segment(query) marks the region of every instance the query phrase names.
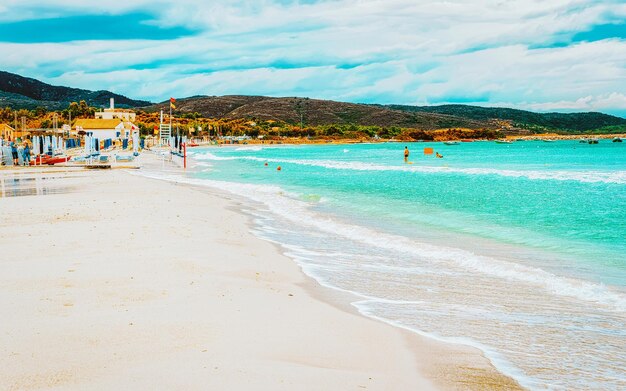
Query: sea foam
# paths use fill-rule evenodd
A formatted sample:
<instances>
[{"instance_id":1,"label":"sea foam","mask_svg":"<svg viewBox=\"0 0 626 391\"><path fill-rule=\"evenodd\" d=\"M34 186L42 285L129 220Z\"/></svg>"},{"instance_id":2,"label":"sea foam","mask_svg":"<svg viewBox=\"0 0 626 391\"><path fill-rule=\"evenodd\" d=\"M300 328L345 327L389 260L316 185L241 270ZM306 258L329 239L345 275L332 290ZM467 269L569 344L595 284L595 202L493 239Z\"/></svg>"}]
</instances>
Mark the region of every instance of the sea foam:
<instances>
[{"instance_id":1,"label":"sea foam","mask_svg":"<svg viewBox=\"0 0 626 391\"><path fill-rule=\"evenodd\" d=\"M385 233L362 226L342 222L330 216L311 211L308 203L298 200L299 195L286 192L280 186L248 184L192 178L175 175L152 174L153 178L211 187L229 192L263 204L271 212L292 223L306 226L333 235L338 235L362 244L411 256L415 259L435 265L439 263L451 262L464 269L495 277L532 285L554 295L570 297L587 302L592 302L603 306L606 310L622 312L626 311L626 297L622 294L612 291L604 285L555 275L538 268L475 254L466 250L450 247L437 246L419 242L403 236Z\"/></svg>"},{"instance_id":2,"label":"sea foam","mask_svg":"<svg viewBox=\"0 0 626 391\"><path fill-rule=\"evenodd\" d=\"M372 171L391 171L425 173L447 173L471 175L496 175L506 177L525 178L531 180L542 180L575 181L586 183L597 183L626 184L626 170L608 172L595 170L588 171L566 170L515 170L484 168L429 166L412 165L408 166L395 166L354 161L352 162L328 160L285 159L263 158L253 156L231 156L223 157L207 152L194 157L200 160L242 160L311 166L337 170Z\"/></svg>"}]
</instances>

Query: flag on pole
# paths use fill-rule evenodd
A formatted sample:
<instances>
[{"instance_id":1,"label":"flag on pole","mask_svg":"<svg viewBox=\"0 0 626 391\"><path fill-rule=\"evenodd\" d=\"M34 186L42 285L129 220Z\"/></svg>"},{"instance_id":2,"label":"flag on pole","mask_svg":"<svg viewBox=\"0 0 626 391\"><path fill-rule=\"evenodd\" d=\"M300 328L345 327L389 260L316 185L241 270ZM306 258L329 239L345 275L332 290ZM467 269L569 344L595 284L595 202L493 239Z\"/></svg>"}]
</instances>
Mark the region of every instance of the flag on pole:
<instances>
[{"instance_id":1,"label":"flag on pole","mask_svg":"<svg viewBox=\"0 0 626 391\"><path fill-rule=\"evenodd\" d=\"M172 97L170 99L170 108L172 109L176 109L175 103L176 101L176 99Z\"/></svg>"}]
</instances>

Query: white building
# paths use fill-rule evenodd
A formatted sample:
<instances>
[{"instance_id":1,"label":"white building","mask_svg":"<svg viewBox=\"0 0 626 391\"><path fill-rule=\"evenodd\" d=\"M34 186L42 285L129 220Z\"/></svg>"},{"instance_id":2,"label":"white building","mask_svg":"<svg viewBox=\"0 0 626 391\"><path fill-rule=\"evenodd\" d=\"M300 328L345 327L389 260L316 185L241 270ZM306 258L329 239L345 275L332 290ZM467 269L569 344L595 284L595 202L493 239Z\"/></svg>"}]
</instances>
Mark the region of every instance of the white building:
<instances>
[{"instance_id":1,"label":"white building","mask_svg":"<svg viewBox=\"0 0 626 391\"><path fill-rule=\"evenodd\" d=\"M123 121L119 119L78 119L75 124L75 128L77 132L82 131L89 133L92 133L93 137L101 140L108 139L118 139L131 138L134 131L138 131L138 129L135 125L128 121Z\"/></svg>"},{"instance_id":2,"label":"white building","mask_svg":"<svg viewBox=\"0 0 626 391\"><path fill-rule=\"evenodd\" d=\"M114 104L114 98L110 98L110 108L99 112L95 112L95 119L118 119L130 122L135 122L136 114L131 110L115 109Z\"/></svg>"}]
</instances>

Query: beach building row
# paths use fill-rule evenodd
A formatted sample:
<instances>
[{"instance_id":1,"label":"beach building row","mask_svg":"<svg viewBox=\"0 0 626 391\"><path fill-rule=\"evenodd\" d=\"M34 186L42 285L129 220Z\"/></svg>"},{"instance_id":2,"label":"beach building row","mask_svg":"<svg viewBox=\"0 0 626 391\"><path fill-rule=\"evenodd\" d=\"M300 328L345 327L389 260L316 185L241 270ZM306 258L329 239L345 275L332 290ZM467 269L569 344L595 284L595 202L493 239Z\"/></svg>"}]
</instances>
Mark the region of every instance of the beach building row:
<instances>
[{"instance_id":1,"label":"beach building row","mask_svg":"<svg viewBox=\"0 0 626 391\"><path fill-rule=\"evenodd\" d=\"M115 139L122 138L120 139L130 138L133 132L138 130L138 127L131 122L118 119L78 119L75 124L75 131L80 134L80 132L91 133L94 138L101 139Z\"/></svg>"},{"instance_id":2,"label":"beach building row","mask_svg":"<svg viewBox=\"0 0 626 391\"><path fill-rule=\"evenodd\" d=\"M85 133L92 133L93 136L100 139L123 139L132 137L132 133L139 130L138 127L131 122L118 119L77 119L73 130L69 126L65 126L56 132L62 134L79 135L81 131ZM30 129L27 131L17 130L6 124L0 124L0 139L7 141L12 141L25 140L28 136L46 134L50 134L51 130L41 129Z\"/></svg>"}]
</instances>

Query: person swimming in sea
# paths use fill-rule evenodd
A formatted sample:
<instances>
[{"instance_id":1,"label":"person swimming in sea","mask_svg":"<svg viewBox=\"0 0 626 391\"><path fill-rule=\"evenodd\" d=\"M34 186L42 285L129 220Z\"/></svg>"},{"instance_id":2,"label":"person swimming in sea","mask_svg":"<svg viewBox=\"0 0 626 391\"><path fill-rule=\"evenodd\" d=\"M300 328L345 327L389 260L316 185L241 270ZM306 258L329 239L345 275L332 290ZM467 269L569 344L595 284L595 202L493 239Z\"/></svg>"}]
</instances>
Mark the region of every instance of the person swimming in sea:
<instances>
[{"instance_id":1,"label":"person swimming in sea","mask_svg":"<svg viewBox=\"0 0 626 391\"><path fill-rule=\"evenodd\" d=\"M439 158L443 158L443 155L439 154L441 153L436 152L436 157Z\"/></svg>"},{"instance_id":2,"label":"person swimming in sea","mask_svg":"<svg viewBox=\"0 0 626 391\"><path fill-rule=\"evenodd\" d=\"M408 162L408 159L410 154L409 150L407 146L405 146L404 155L404 161L407 162Z\"/></svg>"}]
</instances>

